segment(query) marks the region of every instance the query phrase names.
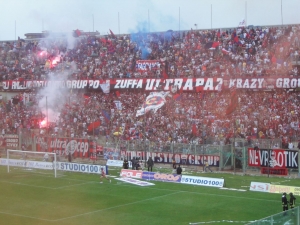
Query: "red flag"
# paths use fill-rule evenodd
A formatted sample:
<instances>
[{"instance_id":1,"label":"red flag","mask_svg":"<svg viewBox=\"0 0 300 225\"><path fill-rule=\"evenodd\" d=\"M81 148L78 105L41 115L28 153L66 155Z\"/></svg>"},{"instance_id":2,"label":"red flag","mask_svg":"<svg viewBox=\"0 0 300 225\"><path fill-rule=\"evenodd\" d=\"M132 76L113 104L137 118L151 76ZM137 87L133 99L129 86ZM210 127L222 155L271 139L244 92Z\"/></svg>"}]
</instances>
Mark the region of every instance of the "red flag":
<instances>
[{"instance_id":1,"label":"red flag","mask_svg":"<svg viewBox=\"0 0 300 225\"><path fill-rule=\"evenodd\" d=\"M238 36L235 36L234 38L234 42L237 42L235 43L239 42L239 40Z\"/></svg>"},{"instance_id":2,"label":"red flag","mask_svg":"<svg viewBox=\"0 0 300 225\"><path fill-rule=\"evenodd\" d=\"M196 88L196 92L201 92L203 90L203 86L197 86Z\"/></svg>"},{"instance_id":3,"label":"red flag","mask_svg":"<svg viewBox=\"0 0 300 225\"><path fill-rule=\"evenodd\" d=\"M115 38L116 38L115 34L109 29L110 33L114 39Z\"/></svg>"},{"instance_id":4,"label":"red flag","mask_svg":"<svg viewBox=\"0 0 300 225\"><path fill-rule=\"evenodd\" d=\"M117 91L115 92L117 97L120 97L120 93L121 92Z\"/></svg>"},{"instance_id":5,"label":"red flag","mask_svg":"<svg viewBox=\"0 0 300 225\"><path fill-rule=\"evenodd\" d=\"M226 115L228 115L234 112L238 105L238 97L237 92L235 87L233 87L231 93L231 101L227 109L226 110Z\"/></svg>"},{"instance_id":6,"label":"red flag","mask_svg":"<svg viewBox=\"0 0 300 225\"><path fill-rule=\"evenodd\" d=\"M101 123L98 119L98 121L93 122L89 125L87 129L89 130L87 131L92 131L97 128L101 125Z\"/></svg>"},{"instance_id":7,"label":"red flag","mask_svg":"<svg viewBox=\"0 0 300 225\"><path fill-rule=\"evenodd\" d=\"M182 96L179 94L175 94L174 96L173 94L173 99L177 101L181 100Z\"/></svg>"},{"instance_id":8,"label":"red flag","mask_svg":"<svg viewBox=\"0 0 300 225\"><path fill-rule=\"evenodd\" d=\"M274 64L276 64L277 60L275 56L273 55L271 59L271 62Z\"/></svg>"},{"instance_id":9,"label":"red flag","mask_svg":"<svg viewBox=\"0 0 300 225\"><path fill-rule=\"evenodd\" d=\"M168 79L168 75L164 69L163 71L163 77L164 79Z\"/></svg>"},{"instance_id":10,"label":"red flag","mask_svg":"<svg viewBox=\"0 0 300 225\"><path fill-rule=\"evenodd\" d=\"M80 36L81 35L81 31L78 29L77 28L75 32L77 36Z\"/></svg>"},{"instance_id":11,"label":"red flag","mask_svg":"<svg viewBox=\"0 0 300 225\"><path fill-rule=\"evenodd\" d=\"M195 137L197 134L197 128L195 123L193 123L192 129L192 133Z\"/></svg>"},{"instance_id":12,"label":"red flag","mask_svg":"<svg viewBox=\"0 0 300 225\"><path fill-rule=\"evenodd\" d=\"M215 48L219 46L221 44L218 42L213 42L212 47Z\"/></svg>"}]
</instances>

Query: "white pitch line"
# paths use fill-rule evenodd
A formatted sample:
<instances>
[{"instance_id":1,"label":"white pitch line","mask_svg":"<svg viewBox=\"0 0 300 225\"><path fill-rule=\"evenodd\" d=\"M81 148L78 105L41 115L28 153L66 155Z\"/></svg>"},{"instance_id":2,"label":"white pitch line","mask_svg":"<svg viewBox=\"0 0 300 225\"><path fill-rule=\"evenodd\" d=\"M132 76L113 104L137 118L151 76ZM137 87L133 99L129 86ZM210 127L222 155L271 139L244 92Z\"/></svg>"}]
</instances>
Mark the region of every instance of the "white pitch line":
<instances>
[{"instance_id":1,"label":"white pitch line","mask_svg":"<svg viewBox=\"0 0 300 225\"><path fill-rule=\"evenodd\" d=\"M85 213L79 214L73 216L61 218L59 219L53 220L53 222L60 221L64 220L78 217L95 213L100 212L101 212L113 209L118 208L125 206L126 206L143 202L159 198L164 197L175 194L181 193L183 191L179 191L177 192L176 192L164 195L151 198L145 199L142 200L129 203L115 206L98 210L93 211Z\"/></svg>"},{"instance_id":2,"label":"white pitch line","mask_svg":"<svg viewBox=\"0 0 300 225\"><path fill-rule=\"evenodd\" d=\"M44 188L48 189L55 190L66 188L74 186L78 186L92 183L98 183L94 181L93 181L82 183L70 185L63 186L54 188L52 187L43 186L33 185L26 184L14 182L0 181L0 182L5 183L13 184L18 185L33 187L40 188Z\"/></svg>"},{"instance_id":3,"label":"white pitch line","mask_svg":"<svg viewBox=\"0 0 300 225\"><path fill-rule=\"evenodd\" d=\"M17 214L11 213L0 211L0 214L4 214L12 216L16 216L20 217L33 219L45 221L49 222L53 222L53 220L50 220L36 217L28 216Z\"/></svg>"},{"instance_id":4,"label":"white pitch line","mask_svg":"<svg viewBox=\"0 0 300 225\"><path fill-rule=\"evenodd\" d=\"M26 186L39 188L43 188L55 190L56 188L49 187L45 186L32 185L20 183L14 182L0 181L0 182L5 183L13 184L18 185Z\"/></svg>"},{"instance_id":5,"label":"white pitch line","mask_svg":"<svg viewBox=\"0 0 300 225\"><path fill-rule=\"evenodd\" d=\"M87 184L96 183L95 181L92 181L88 182L77 184L63 186L55 188L53 189L61 189L70 187L83 185Z\"/></svg>"}]
</instances>

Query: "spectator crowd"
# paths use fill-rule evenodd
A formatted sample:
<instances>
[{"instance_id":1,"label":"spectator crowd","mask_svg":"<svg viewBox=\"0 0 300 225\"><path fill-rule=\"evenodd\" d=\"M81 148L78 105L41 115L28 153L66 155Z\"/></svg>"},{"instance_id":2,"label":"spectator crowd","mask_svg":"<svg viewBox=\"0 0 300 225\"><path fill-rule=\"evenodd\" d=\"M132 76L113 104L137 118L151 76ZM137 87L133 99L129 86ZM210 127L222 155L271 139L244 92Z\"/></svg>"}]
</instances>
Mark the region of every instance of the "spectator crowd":
<instances>
[{"instance_id":1,"label":"spectator crowd","mask_svg":"<svg viewBox=\"0 0 300 225\"><path fill-rule=\"evenodd\" d=\"M2 42L0 46L0 80L48 80L54 74L57 80L61 79L61 74L67 75L63 79L104 79L127 78L163 78L166 73L169 78L204 77L259 77L280 75L298 77L297 67L292 68L292 63L299 55L299 26L287 26L285 27L239 27L235 29L193 30L186 32L178 32L170 31L159 33L120 35L92 36L81 36L74 38L72 47L66 39L45 39L30 41L21 39L13 42ZM210 138L217 144L227 144L233 136L249 140L258 138L281 139L282 145L288 147L291 141L297 141L299 130L300 94L294 90L277 89L272 91L237 90L238 103L234 112L228 115L225 113L230 101L230 94L225 91L219 92L191 92L181 93L180 99L176 99L169 95L166 99L166 104L155 113L151 112L136 118L136 112L141 106L149 92L123 90L119 94L113 93L73 91L59 97L67 100L53 108L60 113L54 120L48 120L48 114L39 107L39 101L43 95L42 91L29 90L25 92L19 92L14 98L1 100L0 123L2 134L18 133L22 129L41 129L45 134L67 137L105 136L108 141L116 141L120 139L128 141L143 140L159 143L205 143ZM157 60L161 63L158 68L140 73L136 68L136 60ZM40 123L47 119L47 129Z\"/></svg>"}]
</instances>

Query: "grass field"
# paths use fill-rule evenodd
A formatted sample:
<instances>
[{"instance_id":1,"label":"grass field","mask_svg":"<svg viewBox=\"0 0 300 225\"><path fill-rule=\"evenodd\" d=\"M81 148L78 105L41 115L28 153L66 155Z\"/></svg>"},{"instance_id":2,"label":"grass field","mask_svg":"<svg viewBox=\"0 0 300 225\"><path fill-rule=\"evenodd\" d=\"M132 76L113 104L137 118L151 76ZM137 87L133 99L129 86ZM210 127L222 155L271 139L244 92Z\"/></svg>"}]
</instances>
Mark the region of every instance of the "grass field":
<instances>
[{"instance_id":1,"label":"grass field","mask_svg":"<svg viewBox=\"0 0 300 225\"><path fill-rule=\"evenodd\" d=\"M248 191L251 181L275 183L284 185L299 186L299 179L276 178L257 176L245 176L229 174L213 173L190 174L190 175L214 177L223 177L227 188L245 189L245 192L215 188L162 182L154 182L154 186L142 187L120 182L112 177L112 184L105 180L100 184L98 175L66 172L60 177L54 178L53 174L44 174L33 172L26 172L20 169L14 169L8 174L5 166L0 166L0 225L85 225L107 224L112 225L131 225L135 224L152 225L185 224L205 222L211 224L245 224L249 221L263 218L282 211L280 194L272 194ZM119 176L120 168L111 168L110 175Z\"/></svg>"}]
</instances>

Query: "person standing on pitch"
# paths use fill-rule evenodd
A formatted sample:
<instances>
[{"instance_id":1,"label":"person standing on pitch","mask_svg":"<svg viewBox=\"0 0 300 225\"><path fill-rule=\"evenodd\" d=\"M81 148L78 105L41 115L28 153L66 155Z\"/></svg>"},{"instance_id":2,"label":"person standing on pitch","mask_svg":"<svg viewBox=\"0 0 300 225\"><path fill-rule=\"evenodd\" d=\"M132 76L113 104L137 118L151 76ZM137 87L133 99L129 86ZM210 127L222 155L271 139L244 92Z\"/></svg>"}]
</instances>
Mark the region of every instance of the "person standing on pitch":
<instances>
[{"instance_id":1,"label":"person standing on pitch","mask_svg":"<svg viewBox=\"0 0 300 225\"><path fill-rule=\"evenodd\" d=\"M123 163L123 167L124 169L128 169L129 168L129 164L127 160L128 159L124 159Z\"/></svg>"},{"instance_id":2,"label":"person standing on pitch","mask_svg":"<svg viewBox=\"0 0 300 225\"><path fill-rule=\"evenodd\" d=\"M109 180L110 184L111 182L112 181L108 178L107 177L105 172L103 168L101 167L100 181L100 183L103 183L103 178L104 178L108 180Z\"/></svg>"},{"instance_id":3,"label":"person standing on pitch","mask_svg":"<svg viewBox=\"0 0 300 225\"><path fill-rule=\"evenodd\" d=\"M147 161L148 171L150 171L151 170L152 172L152 168L154 164L153 158L152 160L152 157L149 157Z\"/></svg>"},{"instance_id":4,"label":"person standing on pitch","mask_svg":"<svg viewBox=\"0 0 300 225\"><path fill-rule=\"evenodd\" d=\"M295 207L295 203L296 199L293 194L292 192L288 194L290 195L290 197L289 201L290 207L290 209L293 209Z\"/></svg>"},{"instance_id":5,"label":"person standing on pitch","mask_svg":"<svg viewBox=\"0 0 300 225\"><path fill-rule=\"evenodd\" d=\"M207 160L204 160L204 171L207 172L206 169L210 170L210 172L213 172L211 169Z\"/></svg>"},{"instance_id":6,"label":"person standing on pitch","mask_svg":"<svg viewBox=\"0 0 300 225\"><path fill-rule=\"evenodd\" d=\"M177 174L177 175L181 175L182 173L182 169L179 164L176 170Z\"/></svg>"},{"instance_id":7,"label":"person standing on pitch","mask_svg":"<svg viewBox=\"0 0 300 225\"><path fill-rule=\"evenodd\" d=\"M283 210L284 212L288 210L288 202L286 197L286 193L284 192L282 196L282 204ZM283 214L286 215L286 213Z\"/></svg>"}]
</instances>

